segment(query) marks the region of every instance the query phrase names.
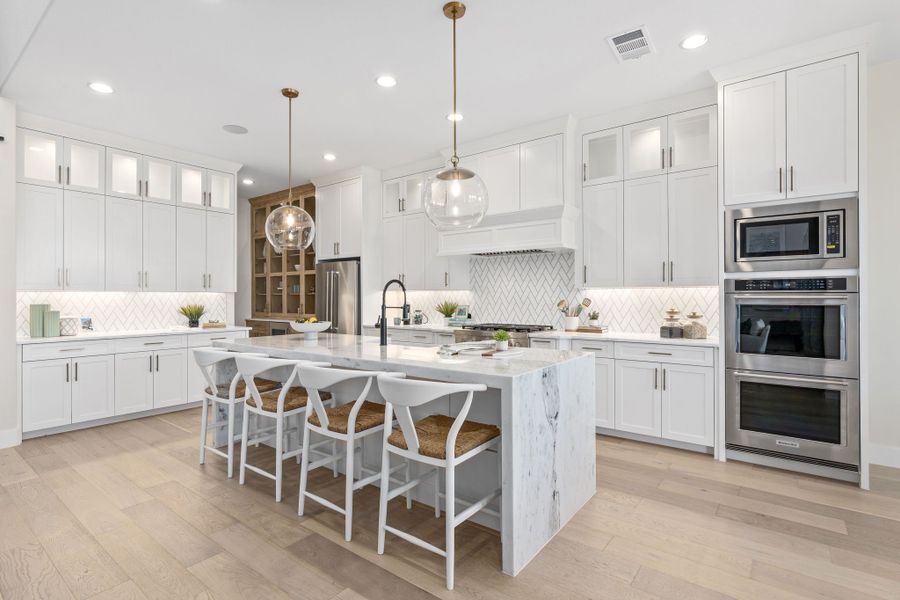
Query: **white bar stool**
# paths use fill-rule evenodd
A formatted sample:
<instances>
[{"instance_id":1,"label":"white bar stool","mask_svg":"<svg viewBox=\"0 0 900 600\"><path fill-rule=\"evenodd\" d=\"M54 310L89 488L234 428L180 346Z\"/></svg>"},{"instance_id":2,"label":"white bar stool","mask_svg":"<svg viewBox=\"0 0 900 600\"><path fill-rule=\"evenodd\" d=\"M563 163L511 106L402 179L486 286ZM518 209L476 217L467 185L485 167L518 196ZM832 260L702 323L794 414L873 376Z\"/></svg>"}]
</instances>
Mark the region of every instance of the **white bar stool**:
<instances>
[{"instance_id":1,"label":"white bar stool","mask_svg":"<svg viewBox=\"0 0 900 600\"><path fill-rule=\"evenodd\" d=\"M193 356L207 383L202 401L199 455L199 464L205 464L206 450L227 459L227 478L233 477L234 442L241 437L235 434L235 405L247 398L246 387L240 375L236 374L229 384L217 384L214 375L218 367L228 367L235 368L234 361L235 353L215 348L208 347L193 349ZM208 431L210 427L214 429L227 426L227 450L223 452L214 446L208 445ZM261 393L270 392L279 388L281 383L260 378L255 383ZM209 411L219 403L226 409L226 419L209 422ZM257 356L266 356L264 353Z\"/></svg>"},{"instance_id":2,"label":"white bar stool","mask_svg":"<svg viewBox=\"0 0 900 600\"><path fill-rule=\"evenodd\" d=\"M299 456L303 451L302 446L294 450L285 452L286 420L295 415L301 419L307 404L307 394L301 385L297 370L301 364L315 364L326 367L328 363L310 363L303 361L263 357L238 352L234 358L238 373L244 380L249 396L244 403L243 413L241 457L239 483L244 486L247 469L276 481L275 501L280 503L282 496L283 460ZM275 438L275 474L247 462L247 449L249 445L267 441ZM273 392L262 394L255 384L256 378L265 376L281 379L282 385L277 394ZM271 428L259 429L258 424L260 417L275 420L274 434ZM257 437L251 439L249 423L252 414L256 422L255 433ZM304 428L298 423L297 430L302 437Z\"/></svg>"},{"instance_id":3,"label":"white bar stool","mask_svg":"<svg viewBox=\"0 0 900 600\"><path fill-rule=\"evenodd\" d=\"M303 365L298 368L300 377L309 394L304 423L304 446L301 462L298 515L304 515L306 497L345 516L345 541L351 541L353 512L353 492L379 480L382 473L367 469L360 464L360 479L356 481L355 468L355 453L362 448L357 446L357 441L384 430L385 414L383 405L366 400L376 377L397 377L403 374L351 370ZM343 456L345 460L345 504L343 508L318 495L307 491L308 471L330 464L336 469L337 463ZM360 393L354 401L330 408L325 407L321 398L321 392L339 385L356 381L361 387ZM341 453L332 445L332 455L311 462L308 450L311 440L311 432L345 444L345 452ZM366 471L372 474L363 478Z\"/></svg>"},{"instance_id":4,"label":"white bar stool","mask_svg":"<svg viewBox=\"0 0 900 600\"><path fill-rule=\"evenodd\" d=\"M499 517L499 512L487 508L488 504L501 494L500 487L456 514L455 477L456 467L487 450L498 448L501 440L500 431L496 426L466 420L475 392L485 391L487 386L479 384L458 384L378 376L378 386L386 402L385 422L391 422L394 409L401 430L385 429L380 496L378 538L378 554L384 554L385 532L389 532L409 542L446 558L446 583L449 590L454 588L454 564L455 528L481 510ZM387 505L390 500L410 490L431 477L435 477L435 516L440 517L438 468L445 468L445 523L446 541L444 550L406 532L387 525ZM390 453L433 467L426 473L393 490L389 489L389 459ZM454 393L467 393L463 406L456 418L438 414L434 414L414 422L409 410L443 398Z\"/></svg>"}]
</instances>

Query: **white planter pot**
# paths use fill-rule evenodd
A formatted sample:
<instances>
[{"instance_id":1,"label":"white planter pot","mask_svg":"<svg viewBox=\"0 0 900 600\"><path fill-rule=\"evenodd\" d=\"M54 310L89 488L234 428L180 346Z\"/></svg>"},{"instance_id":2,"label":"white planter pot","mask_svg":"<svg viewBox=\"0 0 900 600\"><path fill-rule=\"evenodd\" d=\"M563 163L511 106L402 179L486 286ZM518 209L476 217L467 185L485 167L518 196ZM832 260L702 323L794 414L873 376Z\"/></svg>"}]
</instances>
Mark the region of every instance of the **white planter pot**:
<instances>
[{"instance_id":1,"label":"white planter pot","mask_svg":"<svg viewBox=\"0 0 900 600\"><path fill-rule=\"evenodd\" d=\"M600 327L600 323L598 319L593 319L588 321L588 325L591 327L598 328Z\"/></svg>"},{"instance_id":2,"label":"white planter pot","mask_svg":"<svg viewBox=\"0 0 900 600\"><path fill-rule=\"evenodd\" d=\"M579 317L564 317L564 329L568 331L575 331L579 326Z\"/></svg>"},{"instance_id":3,"label":"white planter pot","mask_svg":"<svg viewBox=\"0 0 900 600\"><path fill-rule=\"evenodd\" d=\"M509 342L510 341L507 340L503 341L495 341L495 347L498 352L504 352L508 350L509 348Z\"/></svg>"}]
</instances>

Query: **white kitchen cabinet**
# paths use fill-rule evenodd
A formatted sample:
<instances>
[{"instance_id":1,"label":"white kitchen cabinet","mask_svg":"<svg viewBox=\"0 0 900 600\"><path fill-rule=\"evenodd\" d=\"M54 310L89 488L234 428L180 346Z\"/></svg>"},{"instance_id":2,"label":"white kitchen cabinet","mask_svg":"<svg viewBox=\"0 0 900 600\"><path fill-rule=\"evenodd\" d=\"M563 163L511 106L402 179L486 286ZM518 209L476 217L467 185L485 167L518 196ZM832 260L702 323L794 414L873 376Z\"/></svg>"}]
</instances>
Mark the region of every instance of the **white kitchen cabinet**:
<instances>
[{"instance_id":1,"label":"white kitchen cabinet","mask_svg":"<svg viewBox=\"0 0 900 600\"><path fill-rule=\"evenodd\" d=\"M176 166L174 162L144 155L142 164L143 196L146 201L175 205L176 201Z\"/></svg>"},{"instance_id":2,"label":"white kitchen cabinet","mask_svg":"<svg viewBox=\"0 0 900 600\"><path fill-rule=\"evenodd\" d=\"M520 211L551 206L561 206L564 202L563 150L564 142L563 135L559 134L527 142L520 145Z\"/></svg>"},{"instance_id":3,"label":"white kitchen cabinet","mask_svg":"<svg viewBox=\"0 0 900 600\"><path fill-rule=\"evenodd\" d=\"M713 105L670 115L668 117L668 131L667 170L671 173L709 167L717 164L717 107Z\"/></svg>"},{"instance_id":4,"label":"white kitchen cabinet","mask_svg":"<svg viewBox=\"0 0 900 600\"><path fill-rule=\"evenodd\" d=\"M177 207L176 243L177 255L176 275L178 291L206 291L207 285L207 228L207 213L201 209Z\"/></svg>"},{"instance_id":5,"label":"white kitchen cabinet","mask_svg":"<svg viewBox=\"0 0 900 600\"><path fill-rule=\"evenodd\" d=\"M403 248L404 250L403 235L404 228L402 215L383 220L383 231L382 246L383 250L382 261L382 280L387 281L394 279L402 279L404 264Z\"/></svg>"},{"instance_id":6,"label":"white kitchen cabinet","mask_svg":"<svg viewBox=\"0 0 900 600\"><path fill-rule=\"evenodd\" d=\"M64 249L64 261L63 282L65 289L88 291L105 289L105 200L103 195L65 190L63 203L64 223L63 245Z\"/></svg>"},{"instance_id":7,"label":"white kitchen cabinet","mask_svg":"<svg viewBox=\"0 0 900 600\"><path fill-rule=\"evenodd\" d=\"M853 54L786 71L786 115L787 166L785 187L789 198L858 191L858 55Z\"/></svg>"},{"instance_id":8,"label":"white kitchen cabinet","mask_svg":"<svg viewBox=\"0 0 900 600\"><path fill-rule=\"evenodd\" d=\"M108 196L106 200L106 255L105 266L106 290L115 291L141 291L144 282L142 250L143 225L142 206L141 201Z\"/></svg>"},{"instance_id":9,"label":"white kitchen cabinet","mask_svg":"<svg viewBox=\"0 0 900 600\"><path fill-rule=\"evenodd\" d=\"M220 212L233 213L235 208L234 177L232 174L208 170L207 175L208 188L207 193L207 207L211 210Z\"/></svg>"},{"instance_id":10,"label":"white kitchen cabinet","mask_svg":"<svg viewBox=\"0 0 900 600\"><path fill-rule=\"evenodd\" d=\"M63 186L67 189L102 194L105 190L105 147L99 145L66 138L64 142L63 169Z\"/></svg>"},{"instance_id":11,"label":"white kitchen cabinet","mask_svg":"<svg viewBox=\"0 0 900 600\"><path fill-rule=\"evenodd\" d=\"M21 183L33 184L56 187L63 187L63 160L64 142L61 136L53 135L27 129L19 128L17 132L17 181Z\"/></svg>"},{"instance_id":12,"label":"white kitchen cabinet","mask_svg":"<svg viewBox=\"0 0 900 600\"><path fill-rule=\"evenodd\" d=\"M177 226L176 207L152 202L143 203L142 238L143 291L175 291L177 287L177 241L176 236Z\"/></svg>"},{"instance_id":13,"label":"white kitchen cabinet","mask_svg":"<svg viewBox=\"0 0 900 600\"><path fill-rule=\"evenodd\" d=\"M582 277L582 282L585 287L622 287L624 280L624 184L620 182L584 187L582 196L583 240L584 263Z\"/></svg>"},{"instance_id":14,"label":"white kitchen cabinet","mask_svg":"<svg viewBox=\"0 0 900 600\"><path fill-rule=\"evenodd\" d=\"M115 415L115 357L110 355L80 357L71 359L71 423L77 423L109 417Z\"/></svg>"},{"instance_id":15,"label":"white kitchen cabinet","mask_svg":"<svg viewBox=\"0 0 900 600\"><path fill-rule=\"evenodd\" d=\"M420 290L425 288L425 241L426 217L422 213L403 216L403 283L410 290Z\"/></svg>"},{"instance_id":16,"label":"white kitchen cabinet","mask_svg":"<svg viewBox=\"0 0 900 600\"><path fill-rule=\"evenodd\" d=\"M595 426L611 429L615 429L615 401L616 379L613 343L602 341L595 341L587 339L576 339L571 342L572 349L592 353L595 360Z\"/></svg>"},{"instance_id":17,"label":"white kitchen cabinet","mask_svg":"<svg viewBox=\"0 0 900 600\"><path fill-rule=\"evenodd\" d=\"M403 212L402 206L404 191L404 178L398 178L393 180L387 181L383 184L383 193L382 200L383 216L386 218L399 215Z\"/></svg>"},{"instance_id":18,"label":"white kitchen cabinet","mask_svg":"<svg viewBox=\"0 0 900 600\"><path fill-rule=\"evenodd\" d=\"M16 212L17 249L16 253L17 269L17 290L63 290L64 246L64 212L63 191L56 188L18 183L16 189L17 196Z\"/></svg>"},{"instance_id":19,"label":"white kitchen cabinet","mask_svg":"<svg viewBox=\"0 0 900 600\"><path fill-rule=\"evenodd\" d=\"M154 352L135 352L135 353L115 354L115 414L120 415L149 410L154 407Z\"/></svg>"},{"instance_id":20,"label":"white kitchen cabinet","mask_svg":"<svg viewBox=\"0 0 900 600\"><path fill-rule=\"evenodd\" d=\"M777 200L785 197L786 128L785 115L785 72L781 72L724 86L724 201L725 205L762 201Z\"/></svg>"},{"instance_id":21,"label":"white kitchen cabinet","mask_svg":"<svg viewBox=\"0 0 900 600\"><path fill-rule=\"evenodd\" d=\"M689 286L716 285L718 281L718 227L717 168L710 168L673 173L668 176L668 254L669 260L668 279L669 285Z\"/></svg>"},{"instance_id":22,"label":"white kitchen cabinet","mask_svg":"<svg viewBox=\"0 0 900 600\"><path fill-rule=\"evenodd\" d=\"M362 232L364 225L362 221L363 216L362 201L362 182L358 179L340 184L340 213L341 217L340 226L340 238L338 242L338 257L359 257L362 250L361 246Z\"/></svg>"},{"instance_id":23,"label":"white kitchen cabinet","mask_svg":"<svg viewBox=\"0 0 900 600\"><path fill-rule=\"evenodd\" d=\"M423 204L425 185L430 175L430 171L409 176L405 178L405 190L403 198L403 211L405 215L422 211L424 207Z\"/></svg>"},{"instance_id":24,"label":"white kitchen cabinet","mask_svg":"<svg viewBox=\"0 0 900 600\"><path fill-rule=\"evenodd\" d=\"M71 362L68 358L22 363L22 432L28 432L71 424Z\"/></svg>"},{"instance_id":25,"label":"white kitchen cabinet","mask_svg":"<svg viewBox=\"0 0 900 600\"><path fill-rule=\"evenodd\" d=\"M317 260L351 257L358 257L361 253L361 241L363 228L362 217L363 212L362 201L362 182L359 178L317 188L316 193L317 236Z\"/></svg>"},{"instance_id":26,"label":"white kitchen cabinet","mask_svg":"<svg viewBox=\"0 0 900 600\"><path fill-rule=\"evenodd\" d=\"M622 137L622 126L611 129L584 135L582 142L582 183L586 186L601 184L623 180L624 176Z\"/></svg>"},{"instance_id":27,"label":"white kitchen cabinet","mask_svg":"<svg viewBox=\"0 0 900 600\"><path fill-rule=\"evenodd\" d=\"M428 171L387 181L383 184L383 216L388 217L419 212L423 209L423 199L425 183L429 175Z\"/></svg>"},{"instance_id":28,"label":"white kitchen cabinet","mask_svg":"<svg viewBox=\"0 0 900 600\"><path fill-rule=\"evenodd\" d=\"M207 279L206 283L207 291L216 292L235 292L235 286L235 242L234 219L233 215L212 212L208 212L206 216L206 267Z\"/></svg>"},{"instance_id":29,"label":"white kitchen cabinet","mask_svg":"<svg viewBox=\"0 0 900 600\"><path fill-rule=\"evenodd\" d=\"M187 377L187 349L175 349L161 350L153 353L153 408L159 408L178 405L186 403Z\"/></svg>"},{"instance_id":30,"label":"white kitchen cabinet","mask_svg":"<svg viewBox=\"0 0 900 600\"><path fill-rule=\"evenodd\" d=\"M715 389L713 368L683 365L660 364L662 393L661 414L661 434L663 438L683 442L712 447L714 438L714 405Z\"/></svg>"},{"instance_id":31,"label":"white kitchen cabinet","mask_svg":"<svg viewBox=\"0 0 900 600\"><path fill-rule=\"evenodd\" d=\"M424 225L425 229L424 282L424 290L470 290L469 256L438 256L440 240L438 230L426 217Z\"/></svg>"},{"instance_id":32,"label":"white kitchen cabinet","mask_svg":"<svg viewBox=\"0 0 900 600\"><path fill-rule=\"evenodd\" d=\"M142 156L137 153L112 148L108 148L106 153L107 159L107 181L106 186L108 195L123 198L141 200L143 196L142 175Z\"/></svg>"},{"instance_id":33,"label":"white kitchen cabinet","mask_svg":"<svg viewBox=\"0 0 900 600\"><path fill-rule=\"evenodd\" d=\"M667 281L668 238L667 175L658 176L626 181L624 185L624 277L625 286L665 286Z\"/></svg>"},{"instance_id":34,"label":"white kitchen cabinet","mask_svg":"<svg viewBox=\"0 0 900 600\"><path fill-rule=\"evenodd\" d=\"M477 154L463 159L460 164L464 167L472 170L482 179L488 192L488 202L487 215L503 214L520 210L520 169L519 146L515 145Z\"/></svg>"},{"instance_id":35,"label":"white kitchen cabinet","mask_svg":"<svg viewBox=\"0 0 900 600\"><path fill-rule=\"evenodd\" d=\"M667 134L668 121L666 116L627 125L623 128L624 164L624 179L630 179L658 175L666 172L667 168L666 153Z\"/></svg>"},{"instance_id":36,"label":"white kitchen cabinet","mask_svg":"<svg viewBox=\"0 0 900 600\"><path fill-rule=\"evenodd\" d=\"M662 433L661 424L661 408L662 396L660 388L660 364L655 362L628 361L618 360L615 365L615 429L653 437L660 437Z\"/></svg>"},{"instance_id":37,"label":"white kitchen cabinet","mask_svg":"<svg viewBox=\"0 0 900 600\"><path fill-rule=\"evenodd\" d=\"M181 164L178 164L176 168L177 174L177 205L193 208L201 208L207 206L207 172L204 168Z\"/></svg>"}]
</instances>

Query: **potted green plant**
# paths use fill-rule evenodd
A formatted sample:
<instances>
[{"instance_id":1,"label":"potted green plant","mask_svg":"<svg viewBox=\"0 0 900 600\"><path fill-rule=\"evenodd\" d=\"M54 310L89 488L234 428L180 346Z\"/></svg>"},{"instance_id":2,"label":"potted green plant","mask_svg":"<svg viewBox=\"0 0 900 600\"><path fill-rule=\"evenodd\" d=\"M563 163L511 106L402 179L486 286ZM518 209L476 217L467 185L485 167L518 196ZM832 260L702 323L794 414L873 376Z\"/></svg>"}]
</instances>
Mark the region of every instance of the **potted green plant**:
<instances>
[{"instance_id":1,"label":"potted green plant","mask_svg":"<svg viewBox=\"0 0 900 600\"><path fill-rule=\"evenodd\" d=\"M600 327L599 316L599 311L590 311L588 316L589 318L588 325L591 327L598 328Z\"/></svg>"},{"instance_id":2,"label":"potted green plant","mask_svg":"<svg viewBox=\"0 0 900 600\"><path fill-rule=\"evenodd\" d=\"M496 350L499 352L507 351L509 348L509 342L511 338L510 334L506 331L501 329L494 333L494 338Z\"/></svg>"},{"instance_id":3,"label":"potted green plant","mask_svg":"<svg viewBox=\"0 0 900 600\"><path fill-rule=\"evenodd\" d=\"M450 318L454 316L457 310L459 305L453 302L445 301L436 306L437 313L438 312L445 317L445 326L448 326Z\"/></svg>"},{"instance_id":4,"label":"potted green plant","mask_svg":"<svg viewBox=\"0 0 900 600\"><path fill-rule=\"evenodd\" d=\"M188 319L188 323L189 327L194 328L199 327L199 319L206 313L204 305L190 304L179 308L179 313Z\"/></svg>"}]
</instances>

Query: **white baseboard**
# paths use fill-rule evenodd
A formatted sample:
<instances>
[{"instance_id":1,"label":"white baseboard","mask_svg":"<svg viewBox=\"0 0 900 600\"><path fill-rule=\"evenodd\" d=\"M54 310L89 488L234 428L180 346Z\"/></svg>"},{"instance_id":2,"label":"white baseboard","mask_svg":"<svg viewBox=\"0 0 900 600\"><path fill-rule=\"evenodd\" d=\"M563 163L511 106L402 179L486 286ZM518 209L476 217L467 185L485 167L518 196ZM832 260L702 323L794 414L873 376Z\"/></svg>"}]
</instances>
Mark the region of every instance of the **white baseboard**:
<instances>
[{"instance_id":1,"label":"white baseboard","mask_svg":"<svg viewBox=\"0 0 900 600\"><path fill-rule=\"evenodd\" d=\"M21 431L17 428L0 430L0 449L19 445L22 441Z\"/></svg>"},{"instance_id":2,"label":"white baseboard","mask_svg":"<svg viewBox=\"0 0 900 600\"><path fill-rule=\"evenodd\" d=\"M874 444L869 444L869 463L896 468L900 468L900 446L893 446Z\"/></svg>"}]
</instances>

